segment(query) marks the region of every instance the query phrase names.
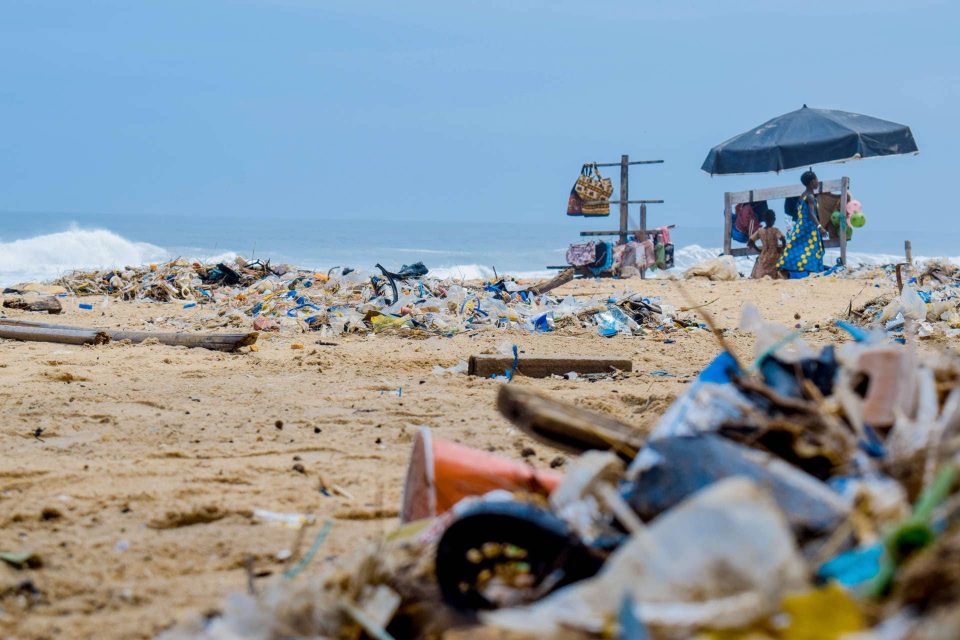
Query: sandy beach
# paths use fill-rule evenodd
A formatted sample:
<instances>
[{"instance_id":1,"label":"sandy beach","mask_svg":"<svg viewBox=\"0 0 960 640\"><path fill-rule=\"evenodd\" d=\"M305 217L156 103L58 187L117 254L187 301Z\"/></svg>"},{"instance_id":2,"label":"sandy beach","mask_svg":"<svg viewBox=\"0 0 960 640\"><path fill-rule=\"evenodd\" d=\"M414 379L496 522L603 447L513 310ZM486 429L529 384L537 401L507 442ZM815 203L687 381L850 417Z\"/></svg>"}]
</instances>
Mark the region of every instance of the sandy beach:
<instances>
[{"instance_id":1,"label":"sandy beach","mask_svg":"<svg viewBox=\"0 0 960 640\"><path fill-rule=\"evenodd\" d=\"M344 335L322 346L314 334L261 334L258 351L230 354L152 344L81 346L0 341L0 437L5 454L0 462L1 549L36 552L43 567L19 571L0 564L0 593L5 593L0 631L15 638L147 638L179 621L217 611L227 593L245 590L248 557L260 577L279 573L296 537L292 530L254 520L254 509L311 514L334 525L315 565L394 529L413 433L424 424L443 437L543 467L562 464L561 454L523 436L497 413L493 402L500 382L432 371L509 342L534 355L607 355L631 358L635 370L620 380L515 379L511 384L530 385L563 399L625 420L642 430L648 428L719 349L712 335L701 329L674 329L641 337L601 338L594 330L563 328L542 335L516 330L495 330L421 339L384 335ZM737 352L749 359L754 339L736 328L743 302L754 301L767 319L808 328L805 338L811 344L839 343L848 338L830 323L854 305L895 289L887 280L868 277L785 281L628 280L575 281L558 292L587 296L640 292L682 306L681 285L697 305L716 300L707 307ZM120 302L82 312L71 299L57 323L104 327L149 327L151 318L191 313L181 305ZM39 316L11 310L9 317Z\"/></svg>"}]
</instances>

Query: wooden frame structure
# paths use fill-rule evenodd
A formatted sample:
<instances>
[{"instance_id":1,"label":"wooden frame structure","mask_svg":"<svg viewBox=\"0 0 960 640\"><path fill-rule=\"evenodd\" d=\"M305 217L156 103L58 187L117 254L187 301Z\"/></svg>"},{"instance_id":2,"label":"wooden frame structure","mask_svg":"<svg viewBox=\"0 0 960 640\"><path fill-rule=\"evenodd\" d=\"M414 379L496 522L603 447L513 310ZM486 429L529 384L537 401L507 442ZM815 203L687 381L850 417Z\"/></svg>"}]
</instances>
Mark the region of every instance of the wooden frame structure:
<instances>
[{"instance_id":1,"label":"wooden frame structure","mask_svg":"<svg viewBox=\"0 0 960 640\"><path fill-rule=\"evenodd\" d=\"M727 255L738 256L757 254L758 252L748 247L732 248L733 211L738 204L769 200L775 200L801 196L806 189L801 185L790 185L786 186L734 192L725 192L724 197L724 229L723 254ZM820 183L817 193L840 191L840 210L844 212L848 201L849 185L850 181L848 177L843 177L838 180L828 180ZM832 237L823 241L824 249L831 248L840 248L841 264L846 265L846 254L847 234L842 228L838 238Z\"/></svg>"},{"instance_id":2,"label":"wooden frame structure","mask_svg":"<svg viewBox=\"0 0 960 640\"><path fill-rule=\"evenodd\" d=\"M664 160L652 160L630 161L628 155L623 154L619 163L596 163L596 167L620 167L619 199L609 201L609 203L619 205L619 228L615 230L592 230L579 232L581 237L598 236L619 236L619 243L626 243L629 235L646 238L657 233L647 229L647 204L661 204L665 201L661 199L645 199L629 200L629 167L636 165L663 164ZM629 229L629 204L640 204L640 229L634 230ZM566 269L571 267L567 266L549 266L548 269ZM645 269L641 269L641 277L645 277ZM674 224L667 228L675 228Z\"/></svg>"}]
</instances>

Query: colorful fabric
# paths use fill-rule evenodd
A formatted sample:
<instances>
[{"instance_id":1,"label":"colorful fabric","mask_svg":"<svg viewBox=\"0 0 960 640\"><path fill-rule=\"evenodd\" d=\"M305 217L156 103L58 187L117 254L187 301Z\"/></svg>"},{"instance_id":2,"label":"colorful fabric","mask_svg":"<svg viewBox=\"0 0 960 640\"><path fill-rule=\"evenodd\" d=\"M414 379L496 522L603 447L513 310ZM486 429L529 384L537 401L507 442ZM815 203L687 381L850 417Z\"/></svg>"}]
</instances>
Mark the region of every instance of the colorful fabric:
<instances>
[{"instance_id":1,"label":"colorful fabric","mask_svg":"<svg viewBox=\"0 0 960 640\"><path fill-rule=\"evenodd\" d=\"M638 267L647 268L654 266L656 263L656 258L654 244L651 240L648 239L638 244L642 249L642 253L638 251L637 260Z\"/></svg>"},{"instance_id":2,"label":"colorful fabric","mask_svg":"<svg viewBox=\"0 0 960 640\"><path fill-rule=\"evenodd\" d=\"M735 206L734 228L739 231L748 238L759 226L759 222L757 216L751 203L742 203Z\"/></svg>"},{"instance_id":3,"label":"colorful fabric","mask_svg":"<svg viewBox=\"0 0 960 640\"><path fill-rule=\"evenodd\" d=\"M671 244L671 239L669 227L664 226L657 229L657 233L658 233L661 239L663 244Z\"/></svg>"},{"instance_id":4,"label":"colorful fabric","mask_svg":"<svg viewBox=\"0 0 960 640\"><path fill-rule=\"evenodd\" d=\"M591 241L582 243L574 244L569 247L566 253L566 259L568 264L577 267L584 267L593 264L596 260L596 242Z\"/></svg>"},{"instance_id":5,"label":"colorful fabric","mask_svg":"<svg viewBox=\"0 0 960 640\"><path fill-rule=\"evenodd\" d=\"M613 267L613 247L610 242L596 242L595 261L592 266L588 267L591 272L595 275L599 275L603 272L608 271Z\"/></svg>"},{"instance_id":6,"label":"colorful fabric","mask_svg":"<svg viewBox=\"0 0 960 640\"><path fill-rule=\"evenodd\" d=\"M797 212L797 222L786 237L786 247L777 264L777 268L785 271L794 272L817 273L823 270L822 260L824 252L822 240L817 221L817 205L815 196L811 195L801 199Z\"/></svg>"}]
</instances>

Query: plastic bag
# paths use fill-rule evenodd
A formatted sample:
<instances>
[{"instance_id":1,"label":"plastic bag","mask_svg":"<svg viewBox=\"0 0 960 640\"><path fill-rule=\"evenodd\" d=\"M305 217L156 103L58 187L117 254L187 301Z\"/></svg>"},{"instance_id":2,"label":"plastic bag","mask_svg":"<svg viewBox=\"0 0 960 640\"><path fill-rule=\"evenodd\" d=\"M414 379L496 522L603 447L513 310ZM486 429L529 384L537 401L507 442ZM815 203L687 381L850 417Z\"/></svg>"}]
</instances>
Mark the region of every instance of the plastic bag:
<instances>
[{"instance_id":1,"label":"plastic bag","mask_svg":"<svg viewBox=\"0 0 960 640\"><path fill-rule=\"evenodd\" d=\"M564 626L599 634L629 592L639 597L634 609L643 622L682 631L741 627L777 611L784 593L806 586L806 569L782 512L763 489L746 479L733 477L710 486L655 520L649 528L636 533L609 558L598 576L567 587L526 608L507 609L481 615L483 621L500 628L550 637Z\"/></svg>"},{"instance_id":2,"label":"plastic bag","mask_svg":"<svg viewBox=\"0 0 960 640\"><path fill-rule=\"evenodd\" d=\"M704 277L714 281L728 281L737 280L739 276L735 260L732 256L726 255L714 259L703 262L687 269L684 273L684 278Z\"/></svg>"}]
</instances>

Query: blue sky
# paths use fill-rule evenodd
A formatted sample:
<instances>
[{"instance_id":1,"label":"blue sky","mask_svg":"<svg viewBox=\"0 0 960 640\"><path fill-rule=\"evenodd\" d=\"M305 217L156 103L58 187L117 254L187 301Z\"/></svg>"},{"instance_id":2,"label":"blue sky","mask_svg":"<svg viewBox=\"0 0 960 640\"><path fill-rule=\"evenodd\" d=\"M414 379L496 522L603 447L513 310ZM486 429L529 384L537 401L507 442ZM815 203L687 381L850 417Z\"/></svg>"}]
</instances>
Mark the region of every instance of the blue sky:
<instances>
[{"instance_id":1,"label":"blue sky","mask_svg":"<svg viewBox=\"0 0 960 640\"><path fill-rule=\"evenodd\" d=\"M821 176L849 175L873 225L893 229L951 221L960 92L960 3L947 1L839 0L687 2L332 2L320 0L0 1L0 212L63 212L144 215L238 215L249 216L524 221L583 226L564 217L567 193L583 161L618 161L620 154L666 160L665 165L637 170L631 196L666 198L667 203L651 209L651 220L703 226L719 221L723 191L795 181L798 174L711 178L698 170L709 147L801 104L861 112L911 125L922 154L825 167Z\"/></svg>"}]
</instances>

